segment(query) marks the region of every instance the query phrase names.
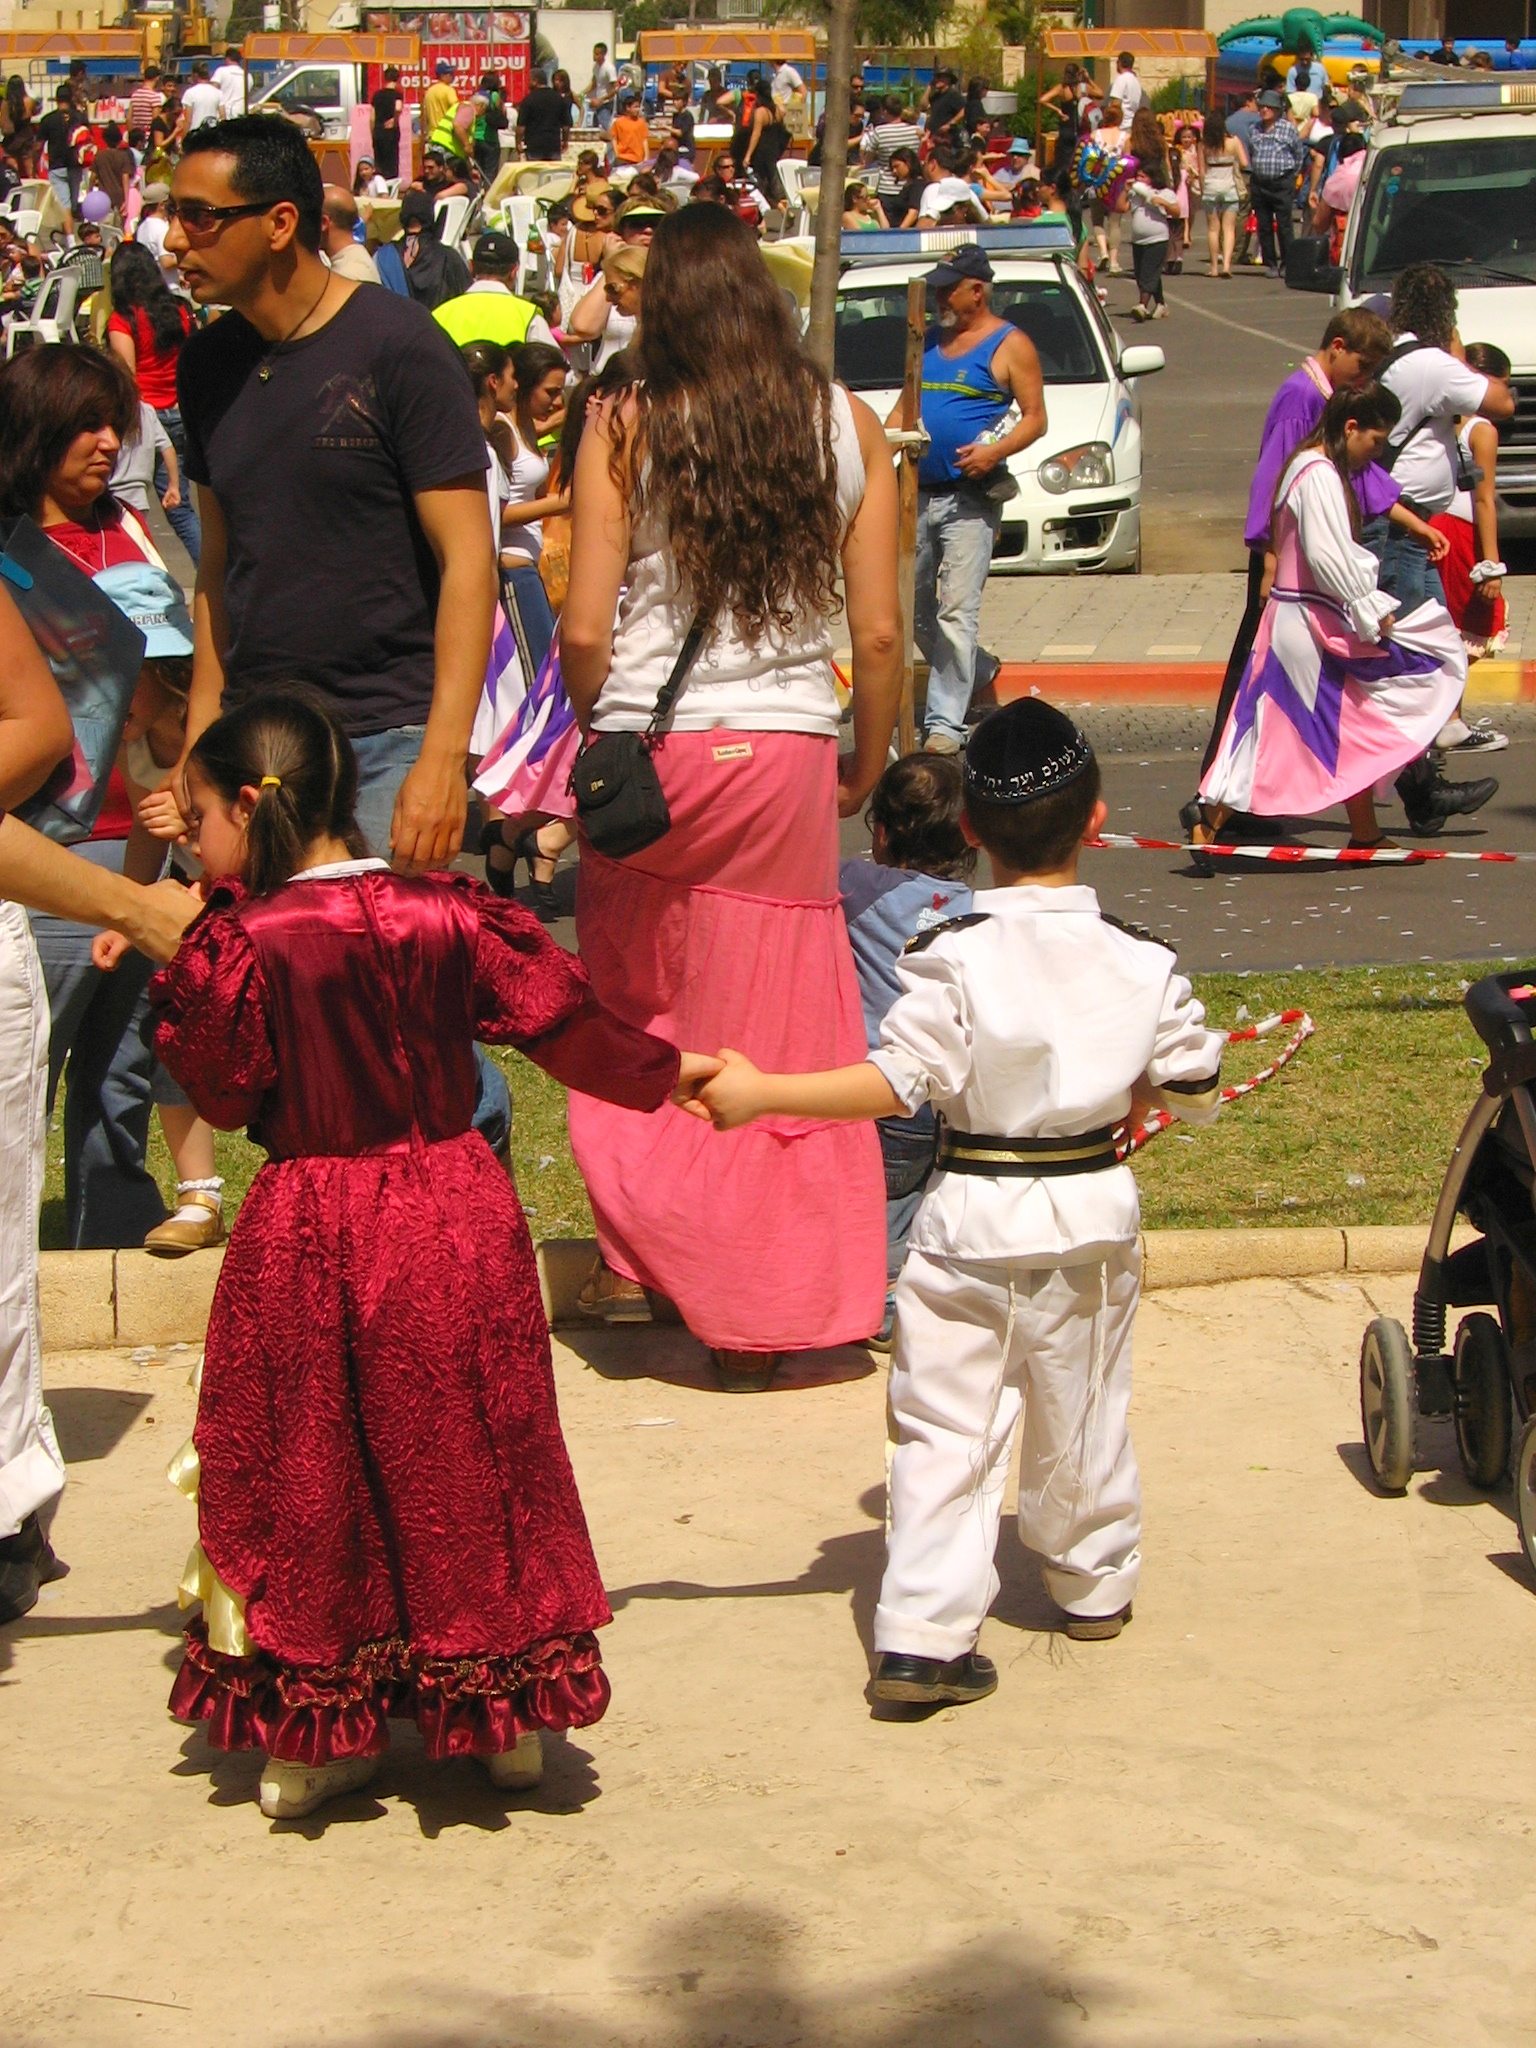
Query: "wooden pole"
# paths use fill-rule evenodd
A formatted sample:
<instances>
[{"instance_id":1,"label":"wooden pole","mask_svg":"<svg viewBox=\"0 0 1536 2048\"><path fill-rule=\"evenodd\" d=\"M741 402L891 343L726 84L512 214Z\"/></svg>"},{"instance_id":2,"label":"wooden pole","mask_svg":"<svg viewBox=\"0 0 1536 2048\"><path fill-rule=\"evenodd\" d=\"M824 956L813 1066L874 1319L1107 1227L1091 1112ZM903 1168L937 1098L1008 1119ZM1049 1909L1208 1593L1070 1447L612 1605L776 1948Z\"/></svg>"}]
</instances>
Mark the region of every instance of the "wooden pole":
<instances>
[{"instance_id":1,"label":"wooden pole","mask_svg":"<svg viewBox=\"0 0 1536 2048\"><path fill-rule=\"evenodd\" d=\"M898 591L902 620L904 655L898 729L900 753L911 753L916 747L914 652L915 562L917 540L919 447L906 440L899 451ZM898 424L904 436L916 435L921 423L921 383L926 324L926 279L920 275L910 279L908 288L905 369Z\"/></svg>"},{"instance_id":2,"label":"wooden pole","mask_svg":"<svg viewBox=\"0 0 1536 2048\"><path fill-rule=\"evenodd\" d=\"M831 0L821 174L817 213L814 262L806 343L808 352L830 377L834 369L836 307L839 279L843 212L848 153L849 85L854 53L857 0Z\"/></svg>"},{"instance_id":3,"label":"wooden pole","mask_svg":"<svg viewBox=\"0 0 1536 2048\"><path fill-rule=\"evenodd\" d=\"M1043 32L1036 48L1036 116L1035 157L1043 184L1046 166L1043 155L1043 109L1041 103L1041 95L1043 91L1044 43Z\"/></svg>"}]
</instances>

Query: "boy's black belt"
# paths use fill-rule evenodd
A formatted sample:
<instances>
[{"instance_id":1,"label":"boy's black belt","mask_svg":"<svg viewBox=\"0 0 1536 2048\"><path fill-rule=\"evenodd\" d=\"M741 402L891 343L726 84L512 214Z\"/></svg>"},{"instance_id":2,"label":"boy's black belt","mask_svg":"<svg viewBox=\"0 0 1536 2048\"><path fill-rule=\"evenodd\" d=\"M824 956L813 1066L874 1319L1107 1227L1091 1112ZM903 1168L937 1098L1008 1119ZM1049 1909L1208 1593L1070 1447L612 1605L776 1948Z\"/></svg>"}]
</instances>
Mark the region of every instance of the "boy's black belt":
<instances>
[{"instance_id":1,"label":"boy's black belt","mask_svg":"<svg viewBox=\"0 0 1536 2048\"><path fill-rule=\"evenodd\" d=\"M936 1164L940 1170L981 1176L1047 1178L1104 1171L1121 1164L1116 1152L1112 1125L1064 1136L1016 1138L960 1131L944 1126L940 1135Z\"/></svg>"}]
</instances>

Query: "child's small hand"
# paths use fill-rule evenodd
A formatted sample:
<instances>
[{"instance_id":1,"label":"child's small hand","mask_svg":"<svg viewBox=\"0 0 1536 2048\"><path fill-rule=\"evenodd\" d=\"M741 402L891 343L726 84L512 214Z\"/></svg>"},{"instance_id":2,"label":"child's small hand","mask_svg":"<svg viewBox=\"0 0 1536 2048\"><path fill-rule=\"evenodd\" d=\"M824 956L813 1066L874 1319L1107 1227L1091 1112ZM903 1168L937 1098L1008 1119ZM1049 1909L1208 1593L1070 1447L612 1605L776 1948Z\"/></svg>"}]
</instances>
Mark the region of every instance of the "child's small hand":
<instances>
[{"instance_id":1,"label":"child's small hand","mask_svg":"<svg viewBox=\"0 0 1536 2048\"><path fill-rule=\"evenodd\" d=\"M158 789L146 795L139 806L139 820L154 838L174 841L184 839L189 829L189 822L182 812L176 790L177 778L172 777Z\"/></svg>"},{"instance_id":2,"label":"child's small hand","mask_svg":"<svg viewBox=\"0 0 1536 2048\"><path fill-rule=\"evenodd\" d=\"M112 972L131 948L130 940L115 930L103 930L94 937L91 947L91 956L94 965L103 972Z\"/></svg>"},{"instance_id":3,"label":"child's small hand","mask_svg":"<svg viewBox=\"0 0 1536 2048\"><path fill-rule=\"evenodd\" d=\"M720 1059L683 1050L680 1054L679 1079L670 1099L674 1105L707 1118L709 1114L696 1102L701 1086L721 1071L722 1063Z\"/></svg>"},{"instance_id":4,"label":"child's small hand","mask_svg":"<svg viewBox=\"0 0 1536 2048\"><path fill-rule=\"evenodd\" d=\"M699 1110L692 1112L706 1114L718 1130L734 1129L747 1123L764 1113L765 1105L764 1074L745 1056L722 1047L717 1074L700 1088L698 1098Z\"/></svg>"},{"instance_id":5,"label":"child's small hand","mask_svg":"<svg viewBox=\"0 0 1536 2048\"><path fill-rule=\"evenodd\" d=\"M1446 559L1450 551L1450 542L1448 536L1440 530L1431 526L1428 530L1425 540L1425 548L1429 561L1433 564L1441 563Z\"/></svg>"}]
</instances>

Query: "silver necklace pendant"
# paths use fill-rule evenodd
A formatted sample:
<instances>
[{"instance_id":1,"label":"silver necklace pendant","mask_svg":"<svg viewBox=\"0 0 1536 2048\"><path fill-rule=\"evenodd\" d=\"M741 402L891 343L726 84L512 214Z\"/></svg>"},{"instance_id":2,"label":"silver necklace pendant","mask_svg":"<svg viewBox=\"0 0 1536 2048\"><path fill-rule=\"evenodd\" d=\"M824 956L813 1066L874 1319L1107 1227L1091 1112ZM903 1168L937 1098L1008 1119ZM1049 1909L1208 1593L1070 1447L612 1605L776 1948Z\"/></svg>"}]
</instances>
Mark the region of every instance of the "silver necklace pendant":
<instances>
[{"instance_id":1,"label":"silver necklace pendant","mask_svg":"<svg viewBox=\"0 0 1536 2048\"><path fill-rule=\"evenodd\" d=\"M270 364L264 363L258 368L258 379L264 383L269 382L272 374Z\"/></svg>"}]
</instances>

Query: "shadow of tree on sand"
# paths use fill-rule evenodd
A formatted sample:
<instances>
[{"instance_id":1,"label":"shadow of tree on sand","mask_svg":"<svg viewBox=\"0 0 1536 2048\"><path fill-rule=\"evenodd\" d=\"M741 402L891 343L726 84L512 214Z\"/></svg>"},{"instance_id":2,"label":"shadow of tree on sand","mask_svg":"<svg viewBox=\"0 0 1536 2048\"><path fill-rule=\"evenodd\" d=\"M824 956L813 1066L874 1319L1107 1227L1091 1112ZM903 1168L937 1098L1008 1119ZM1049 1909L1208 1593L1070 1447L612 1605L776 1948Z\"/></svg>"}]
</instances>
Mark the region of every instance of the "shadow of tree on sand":
<instances>
[{"instance_id":1,"label":"shadow of tree on sand","mask_svg":"<svg viewBox=\"0 0 1536 2048\"><path fill-rule=\"evenodd\" d=\"M1061 2048L1077 2039L1095 2007L1122 2006L1124 1993L1097 1979L1071 1977L1015 1935L969 1943L941 1960L808 1985L799 1962L810 1946L835 1935L828 1927L820 1937L751 1905L733 1901L704 1909L661 1928L632 1971L564 1993L480 1998L449 1985L420 1988L440 2013L434 2021L369 2031L367 2048L462 2048L469 2040L495 2042L498 2048L778 2048Z\"/></svg>"}]
</instances>

